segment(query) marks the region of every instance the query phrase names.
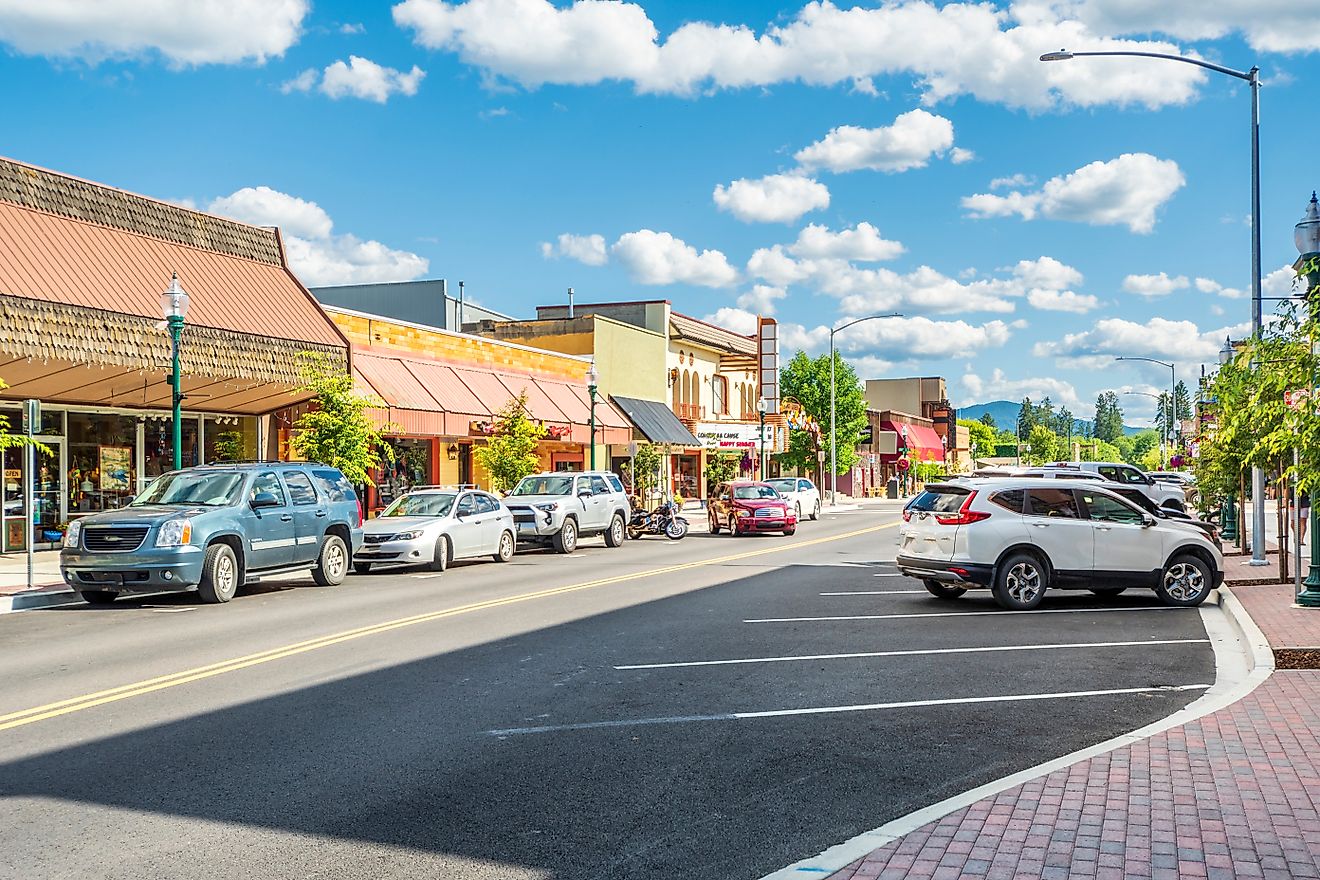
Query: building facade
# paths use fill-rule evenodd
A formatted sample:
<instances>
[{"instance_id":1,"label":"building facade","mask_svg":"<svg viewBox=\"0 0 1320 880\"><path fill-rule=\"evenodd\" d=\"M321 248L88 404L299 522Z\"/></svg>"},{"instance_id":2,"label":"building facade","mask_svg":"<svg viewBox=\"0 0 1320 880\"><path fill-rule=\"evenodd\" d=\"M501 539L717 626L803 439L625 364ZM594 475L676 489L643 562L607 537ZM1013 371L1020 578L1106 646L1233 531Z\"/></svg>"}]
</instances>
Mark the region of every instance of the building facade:
<instances>
[{"instance_id":1,"label":"building facade","mask_svg":"<svg viewBox=\"0 0 1320 880\"><path fill-rule=\"evenodd\" d=\"M465 295L454 296L455 290L444 278L413 281L321 286L310 288L311 293L325 306L362 312L413 324L449 330L462 331L466 325L492 320L510 320L508 316L471 302Z\"/></svg>"}]
</instances>

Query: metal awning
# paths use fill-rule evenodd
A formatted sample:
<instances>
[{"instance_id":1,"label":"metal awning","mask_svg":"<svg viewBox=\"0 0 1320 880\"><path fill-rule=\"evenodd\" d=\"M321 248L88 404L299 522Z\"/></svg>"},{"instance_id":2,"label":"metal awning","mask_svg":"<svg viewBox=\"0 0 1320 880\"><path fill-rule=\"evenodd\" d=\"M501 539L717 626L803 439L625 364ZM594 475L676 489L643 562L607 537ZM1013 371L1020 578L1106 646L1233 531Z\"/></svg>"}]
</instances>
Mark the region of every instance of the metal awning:
<instances>
[{"instance_id":1,"label":"metal awning","mask_svg":"<svg viewBox=\"0 0 1320 880\"><path fill-rule=\"evenodd\" d=\"M702 443L677 417L665 403L611 395L612 400L625 414L646 439L654 443L664 443L687 447L700 447Z\"/></svg>"}]
</instances>

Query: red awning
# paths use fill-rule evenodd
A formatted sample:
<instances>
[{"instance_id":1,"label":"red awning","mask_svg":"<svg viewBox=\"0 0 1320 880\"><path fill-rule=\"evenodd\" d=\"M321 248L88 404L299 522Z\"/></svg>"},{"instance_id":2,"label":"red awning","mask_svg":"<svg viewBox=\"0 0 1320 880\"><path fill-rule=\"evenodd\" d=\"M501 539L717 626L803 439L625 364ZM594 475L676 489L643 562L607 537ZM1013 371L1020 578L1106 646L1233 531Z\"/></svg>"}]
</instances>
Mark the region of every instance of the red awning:
<instances>
[{"instance_id":1,"label":"red awning","mask_svg":"<svg viewBox=\"0 0 1320 880\"><path fill-rule=\"evenodd\" d=\"M940 436L933 428L920 425L897 422L883 421L881 425L882 430L892 431L899 435L899 445L902 446L905 431L908 451L916 461L944 461L944 447ZM893 460L898 456L883 456L888 460Z\"/></svg>"}]
</instances>

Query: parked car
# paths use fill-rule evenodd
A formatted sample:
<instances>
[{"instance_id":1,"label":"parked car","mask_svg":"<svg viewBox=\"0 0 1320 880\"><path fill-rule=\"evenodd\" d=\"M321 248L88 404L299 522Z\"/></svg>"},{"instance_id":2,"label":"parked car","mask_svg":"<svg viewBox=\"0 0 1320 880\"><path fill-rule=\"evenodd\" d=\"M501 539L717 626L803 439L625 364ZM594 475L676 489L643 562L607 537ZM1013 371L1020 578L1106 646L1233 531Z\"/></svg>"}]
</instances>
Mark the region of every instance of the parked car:
<instances>
[{"instance_id":1,"label":"parked car","mask_svg":"<svg viewBox=\"0 0 1320 880\"><path fill-rule=\"evenodd\" d=\"M957 598L971 588L990 588L998 604L1009 610L1029 610L1039 605L1047 589L1088 589L1101 596L1113 596L1131 587L1151 588L1166 605L1198 606L1223 580L1223 557L1201 528L1173 520L1162 520L1131 504L1099 483L1049 483L1033 478L992 478L931 484L904 513L897 564L901 573L920 580L929 592L941 599Z\"/></svg>"},{"instance_id":2,"label":"parked car","mask_svg":"<svg viewBox=\"0 0 1320 880\"><path fill-rule=\"evenodd\" d=\"M631 518L630 501L619 478L611 472L589 472L581 473L553 472L533 475L523 478L506 497L504 503L513 515L519 541L552 545L558 553L572 553L581 537L602 534L608 547L620 547L626 536L626 526Z\"/></svg>"},{"instance_id":3,"label":"parked car","mask_svg":"<svg viewBox=\"0 0 1320 880\"><path fill-rule=\"evenodd\" d=\"M514 557L516 541L514 517L498 498L484 492L453 487L424 487L400 496L376 518L365 523L363 546L354 554L353 567L357 574L366 574L376 565L426 565L434 571L444 571L454 560L488 556L499 562L508 562Z\"/></svg>"},{"instance_id":4,"label":"parked car","mask_svg":"<svg viewBox=\"0 0 1320 880\"><path fill-rule=\"evenodd\" d=\"M64 535L60 563L63 579L90 604L107 604L123 593L196 590L206 603L227 603L241 586L275 574L309 570L318 585L333 586L343 582L352 555L363 541L361 508L353 488L338 469L315 463L267 462L202 466L169 472L154 480L129 506L72 520Z\"/></svg>"},{"instance_id":5,"label":"parked car","mask_svg":"<svg viewBox=\"0 0 1320 880\"><path fill-rule=\"evenodd\" d=\"M1124 463L1102 462L1057 462L1047 466L1051 468L1065 468L1097 474L1105 479L1116 483L1139 487L1155 505L1182 510L1186 510L1186 497L1181 488L1157 481L1134 466Z\"/></svg>"},{"instance_id":6,"label":"parked car","mask_svg":"<svg viewBox=\"0 0 1320 880\"><path fill-rule=\"evenodd\" d=\"M800 477L783 477L764 481L793 505L796 518L800 521L804 518L804 511L807 519L819 520L821 508L821 496L816 486L808 479Z\"/></svg>"},{"instance_id":7,"label":"parked car","mask_svg":"<svg viewBox=\"0 0 1320 880\"><path fill-rule=\"evenodd\" d=\"M708 525L711 534L718 534L726 528L733 537L760 531L778 531L787 536L795 534L797 523L796 513L789 502L767 483L752 481L734 481L719 485L708 501Z\"/></svg>"}]
</instances>

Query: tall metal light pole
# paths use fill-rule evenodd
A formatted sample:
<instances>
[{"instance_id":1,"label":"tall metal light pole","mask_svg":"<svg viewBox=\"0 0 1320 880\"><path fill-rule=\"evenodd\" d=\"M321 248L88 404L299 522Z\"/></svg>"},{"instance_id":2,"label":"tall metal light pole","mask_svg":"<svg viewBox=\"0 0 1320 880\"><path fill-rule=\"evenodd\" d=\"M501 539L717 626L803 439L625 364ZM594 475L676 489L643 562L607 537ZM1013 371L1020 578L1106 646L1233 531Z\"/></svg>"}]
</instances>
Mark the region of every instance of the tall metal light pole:
<instances>
[{"instance_id":1,"label":"tall metal light pole","mask_svg":"<svg viewBox=\"0 0 1320 880\"><path fill-rule=\"evenodd\" d=\"M1178 415L1176 393L1177 385L1176 368L1173 363L1153 358L1136 356L1121 356L1114 359L1118 361L1143 361L1153 363L1167 367L1171 370L1170 402L1168 415L1168 421L1163 432L1168 434L1171 445L1174 439L1175 427L1178 423Z\"/></svg>"},{"instance_id":2,"label":"tall metal light pole","mask_svg":"<svg viewBox=\"0 0 1320 880\"><path fill-rule=\"evenodd\" d=\"M1121 394L1130 395L1137 395L1150 397L1160 402L1160 396L1149 392L1130 391L1126 391ZM1166 457L1165 448L1165 437L1163 431L1160 437L1161 467L1165 466Z\"/></svg>"},{"instance_id":3,"label":"tall metal light pole","mask_svg":"<svg viewBox=\"0 0 1320 880\"><path fill-rule=\"evenodd\" d=\"M830 351L830 506L836 505L837 483L836 417L835 343L835 334L857 324L876 319L903 317L898 312L889 314L878 314L861 317L832 328L829 335Z\"/></svg>"},{"instance_id":4,"label":"tall metal light pole","mask_svg":"<svg viewBox=\"0 0 1320 880\"><path fill-rule=\"evenodd\" d=\"M180 361L180 350L181 337L189 304L189 295L182 289L176 271L172 276L169 287L160 296L160 306L171 340L171 371L170 380L172 396L173 444L173 466L176 471L182 468L181 404L184 397L181 390Z\"/></svg>"},{"instance_id":5,"label":"tall metal light pole","mask_svg":"<svg viewBox=\"0 0 1320 880\"><path fill-rule=\"evenodd\" d=\"M1301 274L1311 261L1320 258L1320 204L1314 191L1306 212L1295 228L1295 244L1301 255L1294 266ZM1296 603L1303 607L1320 608L1320 536L1320 515L1312 503L1310 522L1299 526L1299 531L1309 526L1311 542L1309 572L1295 598ZM1300 277L1310 317L1314 319L1320 293L1317 284L1318 279L1309 272ZM1315 340L1313 336L1310 341L1310 350L1313 361L1315 356ZM1318 381L1313 374L1310 383L1312 394ZM1309 494L1313 501L1318 493L1313 489ZM1300 571L1300 553L1298 561Z\"/></svg>"},{"instance_id":6,"label":"tall metal light pole","mask_svg":"<svg viewBox=\"0 0 1320 880\"><path fill-rule=\"evenodd\" d=\"M760 427L760 432L759 436L760 444L759 462L760 466L759 479L764 480L766 479L765 437L764 432L766 414L768 410L768 401L763 397L759 397L757 403L757 409L759 417Z\"/></svg>"},{"instance_id":7,"label":"tall metal light pole","mask_svg":"<svg viewBox=\"0 0 1320 880\"><path fill-rule=\"evenodd\" d=\"M590 400L590 414L589 418L590 436L590 451L589 455L590 465L590 470L594 471L596 467L596 446L595 409L599 375L592 360L589 365L586 374Z\"/></svg>"},{"instance_id":8,"label":"tall metal light pole","mask_svg":"<svg viewBox=\"0 0 1320 880\"><path fill-rule=\"evenodd\" d=\"M1107 51L1073 52L1061 50L1041 55L1040 61L1065 61L1077 57L1106 56L1146 57L1186 63L1246 81L1249 85L1251 94L1251 225L1252 245L1251 249L1252 339L1259 340L1262 326L1260 168L1259 107L1260 76L1258 66L1244 72L1186 56L1159 53L1128 51ZM1259 466L1252 466L1252 557L1248 564L1255 566L1263 566L1268 564L1265 554L1265 514L1264 503L1265 487L1264 472Z\"/></svg>"}]
</instances>

